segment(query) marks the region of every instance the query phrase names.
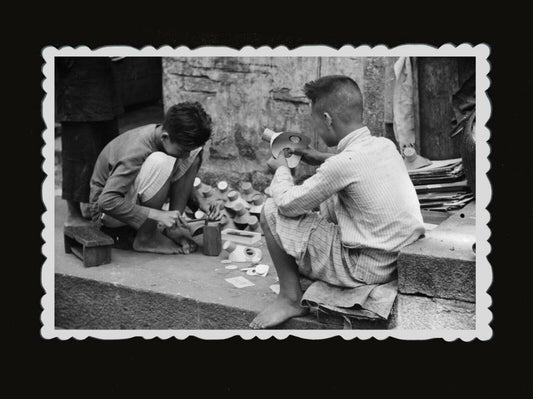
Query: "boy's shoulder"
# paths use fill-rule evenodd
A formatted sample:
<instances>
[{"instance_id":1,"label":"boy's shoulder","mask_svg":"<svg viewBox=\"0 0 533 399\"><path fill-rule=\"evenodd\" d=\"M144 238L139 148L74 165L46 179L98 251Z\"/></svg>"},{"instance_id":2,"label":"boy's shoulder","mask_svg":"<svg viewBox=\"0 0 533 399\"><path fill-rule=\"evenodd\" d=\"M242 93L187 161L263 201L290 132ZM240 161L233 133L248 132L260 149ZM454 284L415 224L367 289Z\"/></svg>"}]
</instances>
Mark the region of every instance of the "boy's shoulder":
<instances>
[{"instance_id":1,"label":"boy's shoulder","mask_svg":"<svg viewBox=\"0 0 533 399\"><path fill-rule=\"evenodd\" d=\"M126 154L134 156L134 154L147 152L152 146L153 141L151 138L155 128L156 124L149 124L136 127L125 131L118 136L106 146L108 152L112 154L121 154L120 156Z\"/></svg>"},{"instance_id":2,"label":"boy's shoulder","mask_svg":"<svg viewBox=\"0 0 533 399\"><path fill-rule=\"evenodd\" d=\"M149 134L153 132L156 126L156 124L146 124L148 125L143 125L132 128L125 131L122 135L134 135L145 134Z\"/></svg>"},{"instance_id":3,"label":"boy's shoulder","mask_svg":"<svg viewBox=\"0 0 533 399\"><path fill-rule=\"evenodd\" d=\"M397 152L397 148L393 141L388 138L381 136L370 136L363 142L357 145L350 146L338 154L342 158L354 159L362 162L366 161L370 161L376 157L376 156L381 157L386 153L393 151Z\"/></svg>"}]
</instances>

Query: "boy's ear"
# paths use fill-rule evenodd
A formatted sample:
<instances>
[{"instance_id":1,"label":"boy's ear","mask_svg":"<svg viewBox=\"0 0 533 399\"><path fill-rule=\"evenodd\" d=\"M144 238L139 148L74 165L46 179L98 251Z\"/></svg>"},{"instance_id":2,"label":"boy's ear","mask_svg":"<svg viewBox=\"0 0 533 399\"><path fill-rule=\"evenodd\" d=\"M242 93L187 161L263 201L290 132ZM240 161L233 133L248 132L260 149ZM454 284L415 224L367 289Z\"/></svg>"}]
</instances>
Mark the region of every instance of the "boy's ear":
<instances>
[{"instance_id":1,"label":"boy's ear","mask_svg":"<svg viewBox=\"0 0 533 399\"><path fill-rule=\"evenodd\" d=\"M332 124L332 120L331 116L328 112L324 112L323 115L325 122L328 125L326 126L331 126Z\"/></svg>"},{"instance_id":2,"label":"boy's ear","mask_svg":"<svg viewBox=\"0 0 533 399\"><path fill-rule=\"evenodd\" d=\"M162 138L166 140L168 140L170 136L169 136L168 132L164 131L163 131L161 135Z\"/></svg>"}]
</instances>

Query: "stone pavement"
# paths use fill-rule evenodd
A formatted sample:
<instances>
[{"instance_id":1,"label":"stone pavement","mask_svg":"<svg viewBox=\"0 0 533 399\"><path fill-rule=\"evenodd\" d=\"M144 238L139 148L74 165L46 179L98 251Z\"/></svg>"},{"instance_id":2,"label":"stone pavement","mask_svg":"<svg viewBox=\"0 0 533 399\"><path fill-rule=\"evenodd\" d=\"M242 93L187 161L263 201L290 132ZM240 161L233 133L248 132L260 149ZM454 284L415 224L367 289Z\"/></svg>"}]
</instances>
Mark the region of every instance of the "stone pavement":
<instances>
[{"instance_id":1,"label":"stone pavement","mask_svg":"<svg viewBox=\"0 0 533 399\"><path fill-rule=\"evenodd\" d=\"M225 256L205 257L201 251L188 255L160 255L112 249L112 263L85 269L81 261L71 254L65 254L62 228L66 215L66 203L56 196L55 208L55 328L68 329L248 329L248 324L275 296L270 286L278 283L275 270L263 239L260 247L263 253L262 263L269 264L270 270L266 277L245 275L240 269L251 265L248 263L236 264L238 269L229 271L221 261ZM472 203L443 222L420 240L402 250L398 263L399 294L390 319L386 322L359 321L352 324L352 329L475 329L475 256L471 249L475 236L475 203ZM322 314L311 314L307 316L293 319L278 327L282 329L344 329L343 319ZM242 275L255 285L243 288L236 288L224 279ZM196 240L201 246L201 235ZM303 280L304 287L309 281Z\"/></svg>"},{"instance_id":2,"label":"stone pavement","mask_svg":"<svg viewBox=\"0 0 533 399\"><path fill-rule=\"evenodd\" d=\"M112 263L92 268L84 268L81 261L71 254L65 254L62 228L66 214L66 203L56 196L55 207L55 328L72 329L248 329L248 325L255 315L275 298L275 294L268 286L278 283L275 270L263 240L261 248L263 255L262 262L271 266L267 277L247 275L239 269L251 265L247 263L237 264L240 268L229 271L221 261L225 257L206 257L200 251L189 255L160 255L112 249ZM279 327L285 329L343 329L343 323L339 318L309 315L291 320ZM238 289L224 279L237 276L243 276L255 285ZM361 322L353 328L384 328L383 323ZM201 235L197 239L201 246Z\"/></svg>"}]
</instances>

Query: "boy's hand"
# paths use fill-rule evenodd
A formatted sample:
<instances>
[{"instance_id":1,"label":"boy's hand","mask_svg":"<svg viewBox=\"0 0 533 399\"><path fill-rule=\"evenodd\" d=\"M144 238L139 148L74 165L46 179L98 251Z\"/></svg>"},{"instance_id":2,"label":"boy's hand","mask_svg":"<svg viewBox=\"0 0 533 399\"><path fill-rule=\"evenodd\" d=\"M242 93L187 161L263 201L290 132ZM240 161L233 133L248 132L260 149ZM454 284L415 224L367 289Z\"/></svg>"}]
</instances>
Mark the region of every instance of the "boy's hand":
<instances>
[{"instance_id":1,"label":"boy's hand","mask_svg":"<svg viewBox=\"0 0 533 399\"><path fill-rule=\"evenodd\" d=\"M322 153L310 147L303 149L295 149L291 152L295 154L301 156L303 161L310 165L319 165L323 163L327 159L329 154Z\"/></svg>"},{"instance_id":2,"label":"boy's hand","mask_svg":"<svg viewBox=\"0 0 533 399\"><path fill-rule=\"evenodd\" d=\"M210 204L202 200L199 204L199 209L204 212L207 216L208 220L215 221L216 221L220 220L222 216L219 205L214 203Z\"/></svg>"},{"instance_id":3,"label":"boy's hand","mask_svg":"<svg viewBox=\"0 0 533 399\"><path fill-rule=\"evenodd\" d=\"M267 161L267 165L270 169L273 173L274 172L281 166L288 166L285 154L285 152L289 153L290 149L285 149L279 153L278 158L276 159L272 157Z\"/></svg>"},{"instance_id":4,"label":"boy's hand","mask_svg":"<svg viewBox=\"0 0 533 399\"><path fill-rule=\"evenodd\" d=\"M165 227L172 227L175 225L187 225L182 216L177 210L169 211L150 209L149 218L156 221L160 223Z\"/></svg>"}]
</instances>

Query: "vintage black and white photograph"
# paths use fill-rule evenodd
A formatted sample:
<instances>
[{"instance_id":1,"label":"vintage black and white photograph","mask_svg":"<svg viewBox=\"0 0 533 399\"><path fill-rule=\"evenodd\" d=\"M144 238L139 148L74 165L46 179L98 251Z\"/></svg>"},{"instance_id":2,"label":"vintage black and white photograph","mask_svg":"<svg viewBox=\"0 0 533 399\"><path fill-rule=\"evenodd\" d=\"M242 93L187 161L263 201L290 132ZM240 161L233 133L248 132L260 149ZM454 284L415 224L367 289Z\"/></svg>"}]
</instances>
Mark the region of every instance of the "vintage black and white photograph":
<instances>
[{"instance_id":1,"label":"vintage black and white photograph","mask_svg":"<svg viewBox=\"0 0 533 399\"><path fill-rule=\"evenodd\" d=\"M46 123L43 169L48 175L43 185L44 216L43 319L42 337L78 338L185 337L192 335L204 338L294 336L306 338L342 337L489 339L491 267L487 261L490 188L487 177L490 104L487 95L490 51L487 45L445 45L439 48L420 44L390 48L304 46L298 49L264 48L137 49L129 47L48 47L43 50L43 118Z\"/></svg>"}]
</instances>

